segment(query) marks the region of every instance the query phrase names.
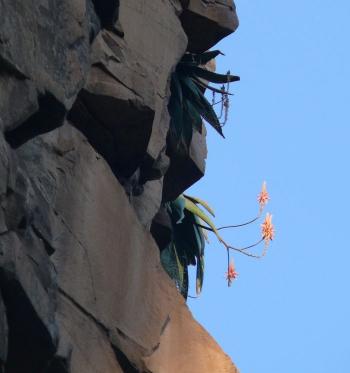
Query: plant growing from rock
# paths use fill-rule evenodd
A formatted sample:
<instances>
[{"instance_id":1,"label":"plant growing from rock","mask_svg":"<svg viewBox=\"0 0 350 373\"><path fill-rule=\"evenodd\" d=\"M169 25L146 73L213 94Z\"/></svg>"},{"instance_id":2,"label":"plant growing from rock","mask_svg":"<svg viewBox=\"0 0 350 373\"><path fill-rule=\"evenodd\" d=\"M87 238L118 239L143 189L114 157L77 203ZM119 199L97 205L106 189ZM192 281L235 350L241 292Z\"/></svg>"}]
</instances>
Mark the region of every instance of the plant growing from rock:
<instances>
[{"instance_id":1,"label":"plant growing from rock","mask_svg":"<svg viewBox=\"0 0 350 373\"><path fill-rule=\"evenodd\" d=\"M239 248L227 243L221 236L220 231L225 229L242 227L253 223L261 218L263 210L269 199L269 197L266 187L266 183L263 183L262 190L258 197L259 207L258 215L254 219L242 224L225 226L217 228L209 215L215 217L214 212L206 202L196 197L185 195L181 195L175 200L166 204L166 208L172 223L172 240L161 253L161 261L164 268L169 275L174 281L177 287L186 300L188 295L189 283L188 267L191 265L196 266L196 292L198 296L202 290L204 274L204 256L205 242L207 239L206 231L212 232L227 251L227 268L226 277L229 287L237 275L233 262L230 258L230 252L234 251L253 258L262 258L266 253L269 243L274 239L274 227L272 223L272 216L268 212L261 226L261 238L255 243L246 247ZM260 255L249 251L263 242L265 243L264 249Z\"/></svg>"},{"instance_id":2,"label":"plant growing from rock","mask_svg":"<svg viewBox=\"0 0 350 373\"><path fill-rule=\"evenodd\" d=\"M238 76L228 74L218 74L205 68L206 64L217 57L221 52L217 50L198 54L194 53L186 53L178 64L175 71L172 76L171 85L171 95L168 107L170 118L170 127L168 141L170 146L181 152L188 151L194 129L201 132L202 128L202 118L207 122L223 137L222 126L227 119L227 112L229 104L229 83L241 80ZM211 104L204 95L206 89L210 90L215 94L220 94L222 97L221 101ZM224 123L220 123L220 120L212 106L220 102L223 103L220 118L225 110L225 118ZM210 86L209 83L219 84L223 84L220 89Z\"/></svg>"}]
</instances>

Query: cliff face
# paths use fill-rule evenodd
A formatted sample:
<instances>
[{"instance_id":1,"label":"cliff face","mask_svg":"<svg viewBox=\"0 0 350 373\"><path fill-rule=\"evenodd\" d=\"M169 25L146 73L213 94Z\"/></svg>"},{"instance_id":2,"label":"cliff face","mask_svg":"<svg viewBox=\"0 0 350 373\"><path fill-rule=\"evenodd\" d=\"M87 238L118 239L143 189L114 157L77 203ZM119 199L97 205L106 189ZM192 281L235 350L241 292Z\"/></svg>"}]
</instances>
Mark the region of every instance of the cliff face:
<instances>
[{"instance_id":1,"label":"cliff face","mask_svg":"<svg viewBox=\"0 0 350 373\"><path fill-rule=\"evenodd\" d=\"M162 202L174 198L204 174L206 152L204 131L195 133L187 157L177 157L167 152L166 139L169 127L168 100L171 73L185 51L205 51L239 25L232 0L102 0L0 0L0 93L0 371L7 373L30 373L189 372L236 372L236 368L212 338L192 317L184 301L161 266L158 248L149 230Z\"/></svg>"}]
</instances>

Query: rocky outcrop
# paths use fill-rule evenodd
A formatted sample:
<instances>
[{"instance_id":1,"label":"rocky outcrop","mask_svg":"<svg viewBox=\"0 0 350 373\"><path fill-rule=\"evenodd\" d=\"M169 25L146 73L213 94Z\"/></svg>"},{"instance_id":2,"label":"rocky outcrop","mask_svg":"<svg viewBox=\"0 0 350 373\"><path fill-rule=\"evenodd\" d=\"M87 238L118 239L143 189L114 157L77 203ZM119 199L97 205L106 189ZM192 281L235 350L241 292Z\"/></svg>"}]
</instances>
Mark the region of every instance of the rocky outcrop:
<instances>
[{"instance_id":1,"label":"rocky outcrop","mask_svg":"<svg viewBox=\"0 0 350 373\"><path fill-rule=\"evenodd\" d=\"M194 320L183 299L161 266L158 246L149 229L155 227L161 202L174 198L204 174L206 152L205 131L194 133L189 154L180 157L167 151L169 82L173 70L195 34L186 30L184 18L193 8L195 1L183 5L177 0L138 1L46 0L36 1L0 0L0 12L5 20L0 26L0 370L6 373L43 372L47 373L184 372L237 372L236 368L206 331ZM233 30L235 25L227 26L231 9L211 1L211 15L200 15L221 27ZM198 0L198 6L209 6Z\"/></svg>"},{"instance_id":2,"label":"rocky outcrop","mask_svg":"<svg viewBox=\"0 0 350 373\"><path fill-rule=\"evenodd\" d=\"M0 12L3 16L3 21L0 26L0 61L2 73L1 82L1 96L2 127L5 131L14 130L20 125L22 130L13 135L12 140L15 145L27 138L29 132L35 134L52 129L58 126L63 119L65 111L70 109L84 83L90 65L89 58L89 34L91 33L90 10L85 1L69 1L29 1L23 2L19 0L10 1L2 0L0 4Z\"/></svg>"},{"instance_id":3,"label":"rocky outcrop","mask_svg":"<svg viewBox=\"0 0 350 373\"><path fill-rule=\"evenodd\" d=\"M183 27L188 37L188 50L192 52L203 52L211 48L220 40L236 30L238 26L238 18L236 12L236 8L233 0L181 0L184 10L180 17Z\"/></svg>"},{"instance_id":4,"label":"rocky outcrop","mask_svg":"<svg viewBox=\"0 0 350 373\"><path fill-rule=\"evenodd\" d=\"M194 183L204 176L205 168L205 160L207 155L206 138L206 131L204 125L201 133L194 131L188 154L176 154L170 153L171 163L164 180L163 197L165 201L173 200ZM180 169L182 173L178 173Z\"/></svg>"}]
</instances>

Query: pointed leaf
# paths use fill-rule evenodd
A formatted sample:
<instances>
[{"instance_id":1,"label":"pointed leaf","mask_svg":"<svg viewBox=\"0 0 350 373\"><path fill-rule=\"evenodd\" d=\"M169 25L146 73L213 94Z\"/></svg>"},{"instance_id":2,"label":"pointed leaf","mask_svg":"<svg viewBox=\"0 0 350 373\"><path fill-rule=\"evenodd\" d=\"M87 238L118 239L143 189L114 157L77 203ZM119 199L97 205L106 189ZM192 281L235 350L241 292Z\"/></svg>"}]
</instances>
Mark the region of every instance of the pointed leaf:
<instances>
[{"instance_id":1,"label":"pointed leaf","mask_svg":"<svg viewBox=\"0 0 350 373\"><path fill-rule=\"evenodd\" d=\"M188 296L189 280L188 272L188 268L186 266L184 269L184 279L182 288L180 290L181 293L185 299L186 300Z\"/></svg>"},{"instance_id":2,"label":"pointed leaf","mask_svg":"<svg viewBox=\"0 0 350 373\"><path fill-rule=\"evenodd\" d=\"M180 260L185 262L189 265L196 265L196 257L201 251L201 240L200 236L197 236L194 224L193 214L186 210L185 213L185 217L180 224L176 224L174 227L174 241Z\"/></svg>"},{"instance_id":3,"label":"pointed leaf","mask_svg":"<svg viewBox=\"0 0 350 373\"><path fill-rule=\"evenodd\" d=\"M197 263L196 282L196 292L198 296L201 293L203 285L204 275L204 256L202 256L198 258Z\"/></svg>"},{"instance_id":4,"label":"pointed leaf","mask_svg":"<svg viewBox=\"0 0 350 373\"><path fill-rule=\"evenodd\" d=\"M205 242L202 228L201 228L197 225L200 224L200 218L198 218L195 214L194 216L195 220L195 224L194 226L198 236L200 237L201 247L196 257L197 266L196 275L196 293L199 295L201 291L203 283L204 275L204 260Z\"/></svg>"},{"instance_id":5,"label":"pointed leaf","mask_svg":"<svg viewBox=\"0 0 350 373\"><path fill-rule=\"evenodd\" d=\"M185 203L185 199L183 196L179 196L175 201L169 202L168 207L168 211L170 212L170 216L176 225L177 224L181 223L185 216L184 213Z\"/></svg>"},{"instance_id":6,"label":"pointed leaf","mask_svg":"<svg viewBox=\"0 0 350 373\"><path fill-rule=\"evenodd\" d=\"M206 243L210 243L209 238L208 231L205 229L199 226L199 227L201 230ZM206 223L199 218L199 224L204 226L205 224Z\"/></svg>"},{"instance_id":7,"label":"pointed leaf","mask_svg":"<svg viewBox=\"0 0 350 373\"><path fill-rule=\"evenodd\" d=\"M205 242L204 237L200 228L198 225L199 223L199 218L195 215L193 215L193 222L192 226L193 232L193 237L195 241L195 244L193 248L195 249L195 250L194 254L196 258L204 254Z\"/></svg>"},{"instance_id":8,"label":"pointed leaf","mask_svg":"<svg viewBox=\"0 0 350 373\"><path fill-rule=\"evenodd\" d=\"M183 196L188 199L189 199L193 202L197 204L199 204L203 206L214 218L215 216L215 214L213 210L208 204L208 203L201 199L197 197L186 195L184 194Z\"/></svg>"},{"instance_id":9,"label":"pointed leaf","mask_svg":"<svg viewBox=\"0 0 350 373\"><path fill-rule=\"evenodd\" d=\"M185 102L186 102L184 106L185 110L184 111L184 118L185 116L187 122L186 125L190 125L191 129L195 128L197 131L201 132L202 130L202 119L198 111L195 107L190 100L186 99ZM192 138L192 131L191 133L191 137L189 140L188 146L190 146L190 142Z\"/></svg>"},{"instance_id":10,"label":"pointed leaf","mask_svg":"<svg viewBox=\"0 0 350 373\"><path fill-rule=\"evenodd\" d=\"M177 141L182 137L183 125L183 100L182 87L177 73L173 73L171 81L171 94L169 103L168 107L169 113L171 118L170 129L177 140Z\"/></svg>"},{"instance_id":11,"label":"pointed leaf","mask_svg":"<svg viewBox=\"0 0 350 373\"><path fill-rule=\"evenodd\" d=\"M206 223L211 228L213 232L221 243L222 239L216 227L209 217L194 203L191 201L187 199L185 199L185 209L189 210L191 212L196 215Z\"/></svg>"},{"instance_id":12,"label":"pointed leaf","mask_svg":"<svg viewBox=\"0 0 350 373\"><path fill-rule=\"evenodd\" d=\"M183 286L184 278L184 263L181 262L177 253L176 247L175 245L171 245L173 246L174 255L176 260L177 268L178 266L178 272L179 276L178 277L180 285L181 283L181 287Z\"/></svg>"},{"instance_id":13,"label":"pointed leaf","mask_svg":"<svg viewBox=\"0 0 350 373\"><path fill-rule=\"evenodd\" d=\"M174 281L176 286L184 297L187 298L188 288L188 275L187 264L181 260L177 254L176 248L173 242L166 247L166 248L162 250L160 256L162 265L165 270L168 274L170 278Z\"/></svg>"},{"instance_id":14,"label":"pointed leaf","mask_svg":"<svg viewBox=\"0 0 350 373\"><path fill-rule=\"evenodd\" d=\"M212 83L222 84L227 83L238 81L240 80L240 77L228 74L219 74L202 68L197 66L190 66L188 69L197 77L204 79Z\"/></svg>"},{"instance_id":15,"label":"pointed leaf","mask_svg":"<svg viewBox=\"0 0 350 373\"><path fill-rule=\"evenodd\" d=\"M205 97L198 86L197 86L191 78L187 77L182 77L181 80L183 83L184 94L191 102L198 112L208 123L212 125L215 130L223 137L222 129L218 118L214 110L211 105Z\"/></svg>"},{"instance_id":16,"label":"pointed leaf","mask_svg":"<svg viewBox=\"0 0 350 373\"><path fill-rule=\"evenodd\" d=\"M173 243L170 243L168 246L161 251L160 256L161 262L164 269L168 274L170 278L174 280L177 284L180 280L179 271L175 256L174 257L174 252Z\"/></svg>"},{"instance_id":17,"label":"pointed leaf","mask_svg":"<svg viewBox=\"0 0 350 373\"><path fill-rule=\"evenodd\" d=\"M205 84L204 81L202 81L195 77L192 77L195 83L199 86L205 89L211 90L211 91L216 93L223 94L231 96L233 96L233 94L229 92L225 91L225 89L218 89L209 85Z\"/></svg>"}]
</instances>

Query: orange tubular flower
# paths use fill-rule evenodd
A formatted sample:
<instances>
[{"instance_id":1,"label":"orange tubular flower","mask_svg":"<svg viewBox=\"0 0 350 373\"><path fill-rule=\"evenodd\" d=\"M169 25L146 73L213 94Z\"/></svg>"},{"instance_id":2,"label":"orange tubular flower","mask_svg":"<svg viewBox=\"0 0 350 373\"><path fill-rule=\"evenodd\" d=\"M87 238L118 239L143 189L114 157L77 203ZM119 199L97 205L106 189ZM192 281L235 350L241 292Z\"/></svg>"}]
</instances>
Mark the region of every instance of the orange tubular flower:
<instances>
[{"instance_id":1,"label":"orange tubular flower","mask_svg":"<svg viewBox=\"0 0 350 373\"><path fill-rule=\"evenodd\" d=\"M228 282L228 286L231 286L232 282L238 275L238 274L235 270L234 264L233 261L231 261L228 268L228 272L226 274L226 278Z\"/></svg>"},{"instance_id":2,"label":"orange tubular flower","mask_svg":"<svg viewBox=\"0 0 350 373\"><path fill-rule=\"evenodd\" d=\"M258 196L258 200L260 207L260 211L262 211L265 206L268 202L270 198L268 193L267 190L266 186L266 182L264 181L263 183L261 192Z\"/></svg>"},{"instance_id":3,"label":"orange tubular flower","mask_svg":"<svg viewBox=\"0 0 350 373\"><path fill-rule=\"evenodd\" d=\"M262 238L265 240L265 244L268 245L270 241L271 241L274 239L275 231L274 227L272 223L272 215L268 213L267 213L264 221L261 225L262 234Z\"/></svg>"}]
</instances>

